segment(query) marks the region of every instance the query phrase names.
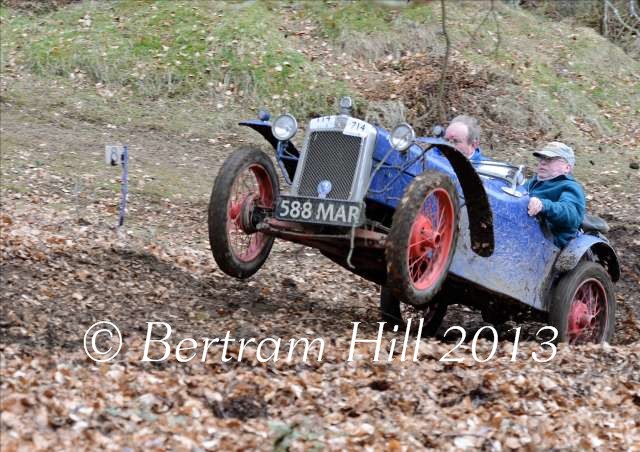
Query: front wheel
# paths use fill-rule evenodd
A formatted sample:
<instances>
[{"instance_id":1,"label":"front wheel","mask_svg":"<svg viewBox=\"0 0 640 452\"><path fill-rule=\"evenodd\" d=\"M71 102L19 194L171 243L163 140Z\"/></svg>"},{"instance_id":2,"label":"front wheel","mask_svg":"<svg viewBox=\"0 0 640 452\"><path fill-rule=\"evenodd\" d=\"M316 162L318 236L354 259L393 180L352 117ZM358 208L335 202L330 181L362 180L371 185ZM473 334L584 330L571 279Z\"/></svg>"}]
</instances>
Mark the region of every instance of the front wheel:
<instances>
[{"instance_id":1,"label":"front wheel","mask_svg":"<svg viewBox=\"0 0 640 452\"><path fill-rule=\"evenodd\" d=\"M394 214L391 229L386 242L387 278L387 286L392 289L396 297L416 306L426 306L433 297L437 294L446 278L454 254L458 229L458 214L457 191L451 179L445 174L433 171L426 171L412 181L398 205Z\"/></svg>"},{"instance_id":2,"label":"front wheel","mask_svg":"<svg viewBox=\"0 0 640 452\"><path fill-rule=\"evenodd\" d=\"M259 270L267 258L274 242L274 238L256 231L254 227L256 222L254 216L256 212L273 210L279 189L277 176L272 162L264 152L253 149L243 149L235 152L225 161L216 178L209 203L208 216L209 241L213 256L220 269L230 276L243 279L249 277Z\"/></svg>"},{"instance_id":3,"label":"front wheel","mask_svg":"<svg viewBox=\"0 0 640 452\"><path fill-rule=\"evenodd\" d=\"M558 341L573 344L610 342L614 334L616 305L614 287L609 275L602 266L593 262L581 262L578 266L561 278L553 292L553 297L549 315L549 323L558 330Z\"/></svg>"}]
</instances>

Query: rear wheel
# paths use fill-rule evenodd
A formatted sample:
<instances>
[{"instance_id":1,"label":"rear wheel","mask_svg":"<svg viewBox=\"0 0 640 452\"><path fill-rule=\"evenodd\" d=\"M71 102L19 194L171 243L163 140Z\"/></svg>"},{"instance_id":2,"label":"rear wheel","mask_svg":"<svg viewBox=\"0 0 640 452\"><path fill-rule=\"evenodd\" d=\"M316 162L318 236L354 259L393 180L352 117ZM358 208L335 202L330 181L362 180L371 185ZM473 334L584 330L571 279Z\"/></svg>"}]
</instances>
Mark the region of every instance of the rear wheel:
<instances>
[{"instance_id":1,"label":"rear wheel","mask_svg":"<svg viewBox=\"0 0 640 452\"><path fill-rule=\"evenodd\" d=\"M387 239L386 251L387 267L387 286L393 290L395 296L416 306L425 306L437 294L446 278L454 253L458 229L458 206L456 189L449 177L442 173L427 171L414 179L407 189L394 214L391 231Z\"/></svg>"},{"instance_id":2,"label":"rear wheel","mask_svg":"<svg viewBox=\"0 0 640 452\"><path fill-rule=\"evenodd\" d=\"M380 300L380 309L383 320L393 327L398 325L398 330L402 330L406 328L410 321L410 331L416 335L418 331L420 319L423 319L422 337L429 337L435 336L446 314L448 305L445 303L434 300L425 307L416 307L399 301L390 289L382 286Z\"/></svg>"},{"instance_id":3,"label":"rear wheel","mask_svg":"<svg viewBox=\"0 0 640 452\"><path fill-rule=\"evenodd\" d=\"M275 239L255 230L255 212L272 210L279 190L277 176L271 160L264 152L253 149L243 149L235 152L225 161L216 178L210 200L208 212L209 241L213 256L217 264L226 274L239 278L246 278L258 271L267 258Z\"/></svg>"},{"instance_id":4,"label":"rear wheel","mask_svg":"<svg viewBox=\"0 0 640 452\"><path fill-rule=\"evenodd\" d=\"M549 316L549 323L558 330L558 341L573 344L610 342L614 334L616 305L614 287L609 275L602 266L593 262L583 261L575 268L561 278L553 292L553 298Z\"/></svg>"}]
</instances>

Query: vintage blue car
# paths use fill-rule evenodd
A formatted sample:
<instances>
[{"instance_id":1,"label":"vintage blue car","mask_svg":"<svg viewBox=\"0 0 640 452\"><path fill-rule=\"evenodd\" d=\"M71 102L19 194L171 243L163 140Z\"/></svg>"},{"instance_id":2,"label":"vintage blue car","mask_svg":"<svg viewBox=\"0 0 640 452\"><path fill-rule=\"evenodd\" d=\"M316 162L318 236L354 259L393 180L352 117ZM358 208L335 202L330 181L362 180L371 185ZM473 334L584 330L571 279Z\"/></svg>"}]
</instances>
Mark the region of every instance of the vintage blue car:
<instances>
[{"instance_id":1,"label":"vintage blue car","mask_svg":"<svg viewBox=\"0 0 640 452\"><path fill-rule=\"evenodd\" d=\"M215 181L208 210L209 241L215 261L227 275L247 279L265 263L276 237L316 248L326 257L353 272L382 286L380 303L383 319L400 325L409 311L420 312L426 325L423 332L434 334L450 303L463 304L479 309L487 321L497 323L513 318L526 318L546 322L558 329L558 340L573 343L610 341L614 333L616 304L613 282L621 277L617 255L605 237L608 225L596 217L587 216L578 236L562 250L555 246L546 224L527 215L528 196L524 184L524 167L488 160L471 162L439 136L418 138L409 124L401 124L390 132L352 116L352 100L347 97L340 100L340 114L311 119L306 128L303 146L298 150L291 141L299 127L294 117L285 113L272 121L265 110L256 119L239 123L258 131L273 147L286 189L281 191L279 179L270 157L258 149L240 149L226 160Z\"/></svg>"}]
</instances>

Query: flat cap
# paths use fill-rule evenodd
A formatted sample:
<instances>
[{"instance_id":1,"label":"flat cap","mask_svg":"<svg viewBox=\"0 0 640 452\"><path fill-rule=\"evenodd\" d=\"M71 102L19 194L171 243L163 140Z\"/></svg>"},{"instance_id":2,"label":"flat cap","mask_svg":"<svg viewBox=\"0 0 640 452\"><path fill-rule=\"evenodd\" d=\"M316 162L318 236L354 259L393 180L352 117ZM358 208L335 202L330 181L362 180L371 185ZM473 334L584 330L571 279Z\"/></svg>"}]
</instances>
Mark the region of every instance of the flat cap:
<instances>
[{"instance_id":1,"label":"flat cap","mask_svg":"<svg viewBox=\"0 0 640 452\"><path fill-rule=\"evenodd\" d=\"M575 157L573 149L567 145L563 143L554 141L548 143L541 149L533 152L533 155L537 157L544 157L549 158L558 157L563 158L572 168L575 164Z\"/></svg>"}]
</instances>

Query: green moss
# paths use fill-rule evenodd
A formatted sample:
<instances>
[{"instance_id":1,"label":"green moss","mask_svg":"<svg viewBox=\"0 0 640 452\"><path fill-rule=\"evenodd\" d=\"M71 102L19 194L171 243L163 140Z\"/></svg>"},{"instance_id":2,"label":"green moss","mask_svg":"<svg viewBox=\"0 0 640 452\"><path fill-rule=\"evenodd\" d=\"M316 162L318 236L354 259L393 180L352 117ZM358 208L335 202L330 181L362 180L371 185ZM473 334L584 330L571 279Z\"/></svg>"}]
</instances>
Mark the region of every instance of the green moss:
<instances>
[{"instance_id":1,"label":"green moss","mask_svg":"<svg viewBox=\"0 0 640 452\"><path fill-rule=\"evenodd\" d=\"M349 92L347 85L324 71L323 62L312 61L295 48L292 40L280 27L284 6L300 20L312 20L316 25L315 38L328 38L335 51L370 59L401 55L405 51L428 51L442 46L439 3L412 2L391 7L382 2L315 1L285 4L271 1L240 2L169 0L157 1L121 0L113 2L87 2L69 5L52 12L32 15L1 7L2 24L1 61L3 71L10 65L36 73L45 78L85 78L92 83L100 83L139 102L153 101L158 98L184 100L222 95L229 89L234 104L255 107L267 104L275 114L285 109L301 117L334 110L336 98ZM475 66L497 72L504 72L528 89L523 92L523 101L539 104L540 99L549 99L550 105L539 106L550 110L555 121L566 123L566 115L584 115L607 127L608 119L599 112L601 108L640 104L635 75L640 71L640 64L630 59L590 29L570 29L496 1L501 42L496 51L497 27L491 15L480 28L487 9L478 8L479 2L447 2L448 28L454 48ZM95 121L117 108L103 108L97 104L95 113L83 112L90 120ZM119 124L138 113L125 112L109 121Z\"/></svg>"},{"instance_id":2,"label":"green moss","mask_svg":"<svg viewBox=\"0 0 640 452\"><path fill-rule=\"evenodd\" d=\"M394 19L391 11L373 2L322 2L318 1L308 6L307 11L311 17L320 23L324 32L331 38L337 38L352 32L374 33L387 32L391 30L390 22Z\"/></svg>"},{"instance_id":3,"label":"green moss","mask_svg":"<svg viewBox=\"0 0 640 452\"><path fill-rule=\"evenodd\" d=\"M343 85L325 81L320 67L292 48L281 30L274 26L278 21L278 16L264 1L245 4L181 0L153 2L122 1L113 3L94 2L70 6L36 18L4 12L11 30L7 49L15 51L17 58L33 72L44 77L86 77L94 83L131 88L136 96L153 98L163 96L178 97L209 90L211 86L223 85L241 97L246 97L258 103L266 103L275 95L285 100L293 112L303 115L310 110L319 110L328 106L328 101L343 92Z\"/></svg>"},{"instance_id":4,"label":"green moss","mask_svg":"<svg viewBox=\"0 0 640 452\"><path fill-rule=\"evenodd\" d=\"M402 15L409 20L418 23L432 23L434 20L434 16L433 5L424 3L420 3L416 4L410 4L410 6L402 11Z\"/></svg>"}]
</instances>

